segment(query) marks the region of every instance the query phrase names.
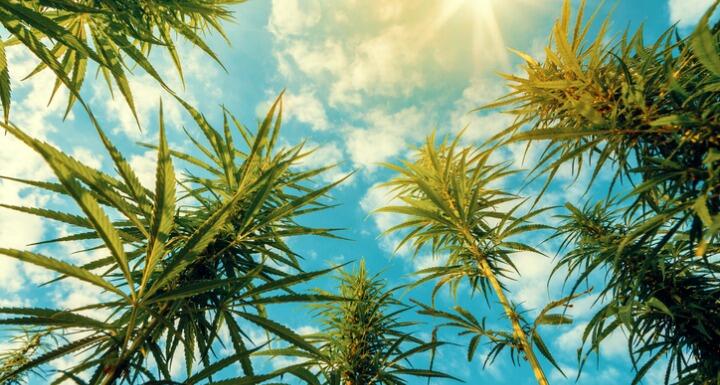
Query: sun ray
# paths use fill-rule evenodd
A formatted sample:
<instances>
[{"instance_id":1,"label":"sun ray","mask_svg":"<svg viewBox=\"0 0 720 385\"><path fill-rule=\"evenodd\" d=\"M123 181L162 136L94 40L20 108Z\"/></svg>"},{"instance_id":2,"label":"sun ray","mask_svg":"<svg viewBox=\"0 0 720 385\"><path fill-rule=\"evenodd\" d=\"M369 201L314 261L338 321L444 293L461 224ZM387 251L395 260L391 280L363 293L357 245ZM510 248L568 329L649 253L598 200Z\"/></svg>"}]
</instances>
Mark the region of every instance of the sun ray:
<instances>
[{"instance_id":1,"label":"sun ray","mask_svg":"<svg viewBox=\"0 0 720 385\"><path fill-rule=\"evenodd\" d=\"M481 60L484 55L493 55L499 64L506 68L509 63L509 60L503 36L494 11L492 1L488 0L467 0L472 2L473 6L473 49L474 71L476 75L484 71L481 65ZM489 42L489 46L484 45L485 42Z\"/></svg>"},{"instance_id":2,"label":"sun ray","mask_svg":"<svg viewBox=\"0 0 720 385\"><path fill-rule=\"evenodd\" d=\"M502 65L507 65L509 61L502 33L493 8L493 0L448 0L441 3L438 13L423 30L418 36L417 44L419 48L430 42L439 32L443 28L462 12L472 12L472 49L471 53L474 67L474 75L484 71L482 64L488 62L488 56L492 56L495 63Z\"/></svg>"}]
</instances>

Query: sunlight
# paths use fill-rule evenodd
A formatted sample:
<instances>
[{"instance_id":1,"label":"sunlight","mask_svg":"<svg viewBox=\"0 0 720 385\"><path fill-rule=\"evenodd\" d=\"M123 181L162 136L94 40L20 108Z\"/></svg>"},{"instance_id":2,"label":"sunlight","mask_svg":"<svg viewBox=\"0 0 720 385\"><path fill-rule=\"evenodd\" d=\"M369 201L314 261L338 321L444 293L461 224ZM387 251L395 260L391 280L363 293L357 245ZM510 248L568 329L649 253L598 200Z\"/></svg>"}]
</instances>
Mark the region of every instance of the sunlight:
<instances>
[{"instance_id":1,"label":"sunlight","mask_svg":"<svg viewBox=\"0 0 720 385\"><path fill-rule=\"evenodd\" d=\"M478 63L483 54L495 55L500 65L507 66L509 62L506 47L494 10L492 0L466 0L467 3L471 3L475 22L473 24L473 58L475 62L474 68L476 72L481 72L481 67ZM489 41L489 46L484 46L484 43Z\"/></svg>"},{"instance_id":2,"label":"sunlight","mask_svg":"<svg viewBox=\"0 0 720 385\"><path fill-rule=\"evenodd\" d=\"M492 0L450 0L443 3L439 15L433 21L420 40L421 45L430 39L454 17L462 13L467 12L471 14L473 19L472 26L472 54L474 65L474 71L479 72L483 71L481 64L483 58L489 55L494 55L500 65L508 65L508 57L505 47L505 43L494 10L498 3Z\"/></svg>"}]
</instances>

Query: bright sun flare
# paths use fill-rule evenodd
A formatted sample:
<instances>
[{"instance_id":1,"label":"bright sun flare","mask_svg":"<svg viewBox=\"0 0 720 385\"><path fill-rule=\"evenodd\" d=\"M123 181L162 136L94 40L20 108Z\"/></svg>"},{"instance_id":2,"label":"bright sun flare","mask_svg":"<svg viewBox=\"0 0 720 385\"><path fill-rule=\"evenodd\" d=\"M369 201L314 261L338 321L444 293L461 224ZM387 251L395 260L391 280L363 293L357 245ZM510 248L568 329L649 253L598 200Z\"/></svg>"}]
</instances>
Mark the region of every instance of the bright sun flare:
<instances>
[{"instance_id":1,"label":"bright sun flare","mask_svg":"<svg viewBox=\"0 0 720 385\"><path fill-rule=\"evenodd\" d=\"M481 58L483 54L492 54L498 59L501 64L507 64L508 60L503 37L494 10L494 0L449 0L444 2L439 16L436 20L429 32L434 33L440 28L447 23L449 19L460 12L472 11L473 23L472 39L473 38L472 52L475 63ZM480 70L479 66L475 65L476 69ZM489 42L489 46L485 45Z\"/></svg>"}]
</instances>

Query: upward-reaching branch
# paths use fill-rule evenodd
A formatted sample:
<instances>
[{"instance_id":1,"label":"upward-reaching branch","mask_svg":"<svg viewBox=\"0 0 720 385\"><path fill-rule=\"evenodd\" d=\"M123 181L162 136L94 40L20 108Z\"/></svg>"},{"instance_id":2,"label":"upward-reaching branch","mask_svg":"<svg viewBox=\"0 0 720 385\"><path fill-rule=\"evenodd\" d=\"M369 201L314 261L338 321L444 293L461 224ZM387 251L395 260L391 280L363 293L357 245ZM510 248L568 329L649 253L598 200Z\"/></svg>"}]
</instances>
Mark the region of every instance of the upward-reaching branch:
<instances>
[{"instance_id":1,"label":"upward-reaching branch","mask_svg":"<svg viewBox=\"0 0 720 385\"><path fill-rule=\"evenodd\" d=\"M436 313L454 321L451 325L467 324L467 329L478 335L471 342L468 356L471 358L480 336L487 336L496 344L506 346L523 355L529 363L539 384L547 385L548 381L533 348L533 340L538 337L528 335L522 319L508 299L501 280L508 269L514 270L511 254L523 251L540 253L531 246L513 241L509 238L529 231L543 229L547 226L529 224L528 220L544 210L535 210L521 216L515 215L524 202L517 203L507 212L502 211L502 205L518 199L509 193L493 188L493 182L514 172L505 167L488 164L489 153L470 147L458 148L459 137L451 143L436 144L433 135L417 153L417 161L387 166L399 175L384 185L393 191L402 204L380 208L379 212L402 215L406 220L388 231L406 231L400 245L412 244L416 253L426 246L436 253L446 253L450 256L444 267L428 269L424 272L440 279L437 287L447 284L457 287L461 279L468 279L473 289L497 297L512 328L512 333L488 331L463 309L459 309L461 316L456 318L448 313ZM426 308L424 312L433 315L432 309Z\"/></svg>"}]
</instances>

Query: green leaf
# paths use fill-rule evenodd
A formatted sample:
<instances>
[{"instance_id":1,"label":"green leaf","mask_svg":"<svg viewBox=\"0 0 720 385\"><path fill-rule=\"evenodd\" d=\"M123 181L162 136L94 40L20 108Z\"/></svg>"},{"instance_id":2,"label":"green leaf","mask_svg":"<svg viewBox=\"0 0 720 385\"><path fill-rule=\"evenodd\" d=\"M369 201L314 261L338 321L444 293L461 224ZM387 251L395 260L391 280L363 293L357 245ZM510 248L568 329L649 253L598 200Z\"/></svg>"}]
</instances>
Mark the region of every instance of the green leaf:
<instances>
[{"instance_id":1,"label":"green leaf","mask_svg":"<svg viewBox=\"0 0 720 385\"><path fill-rule=\"evenodd\" d=\"M555 325L572 324L573 321L571 317L566 316L562 314L544 314L536 319L536 325Z\"/></svg>"},{"instance_id":2,"label":"green leaf","mask_svg":"<svg viewBox=\"0 0 720 385\"><path fill-rule=\"evenodd\" d=\"M646 301L646 305L647 305L652 308L659 310L667 315L671 317L674 317L673 313L670 310L664 303L657 298L656 297L652 297Z\"/></svg>"},{"instance_id":3,"label":"green leaf","mask_svg":"<svg viewBox=\"0 0 720 385\"><path fill-rule=\"evenodd\" d=\"M11 87L8 66L5 48L3 40L0 37L0 100L3 110L3 116L5 123L8 123L10 108Z\"/></svg>"},{"instance_id":4,"label":"green leaf","mask_svg":"<svg viewBox=\"0 0 720 385\"><path fill-rule=\"evenodd\" d=\"M102 62L112 75L132 114L138 126L140 124L131 90L129 84L128 80L123 69L124 64L122 58L114 44L104 33L98 30L92 29L91 31L95 45L103 58Z\"/></svg>"},{"instance_id":5,"label":"green leaf","mask_svg":"<svg viewBox=\"0 0 720 385\"><path fill-rule=\"evenodd\" d=\"M468 362L471 362L477 349L479 343L482 337L482 335L476 335L471 338L471 339L468 345L467 354L467 358Z\"/></svg>"},{"instance_id":6,"label":"green leaf","mask_svg":"<svg viewBox=\"0 0 720 385\"><path fill-rule=\"evenodd\" d=\"M256 349L242 353L237 353L224 358L216 362L211 365L204 368L200 371L188 378L184 383L189 385L193 385L205 379L209 378L214 374L236 363L240 360L247 357L258 349Z\"/></svg>"},{"instance_id":7,"label":"green leaf","mask_svg":"<svg viewBox=\"0 0 720 385\"><path fill-rule=\"evenodd\" d=\"M0 248L0 253L27 263L33 264L92 284L127 299L127 295L112 284L101 277L81 268L53 258L30 252L12 249Z\"/></svg>"},{"instance_id":8,"label":"green leaf","mask_svg":"<svg viewBox=\"0 0 720 385\"><path fill-rule=\"evenodd\" d=\"M3 383L7 379L14 377L17 373L22 373L30 369L36 368L43 364L62 357L96 343L111 338L104 335L98 335L85 338L63 345L35 358L0 377L0 383Z\"/></svg>"},{"instance_id":9,"label":"green leaf","mask_svg":"<svg viewBox=\"0 0 720 385\"><path fill-rule=\"evenodd\" d=\"M277 279L249 290L245 295L248 296L256 296L260 294L275 290L284 289L297 284L309 281L319 276L327 274L327 273L340 268L345 265L342 265L337 267L311 272L292 275L284 278Z\"/></svg>"},{"instance_id":10,"label":"green leaf","mask_svg":"<svg viewBox=\"0 0 720 385\"><path fill-rule=\"evenodd\" d=\"M148 297L152 296L156 291L166 286L169 282L180 274L202 252L215 237L220 230L225 224L232 210L242 195L242 191L238 191L202 223L192 235L187 240L181 250L179 250L169 264L160 275L153 283L151 287L146 293Z\"/></svg>"},{"instance_id":11,"label":"green leaf","mask_svg":"<svg viewBox=\"0 0 720 385\"><path fill-rule=\"evenodd\" d=\"M462 381L458 378L441 372L425 369L404 368L394 369L390 373L403 374L421 377L434 378L443 378L452 379L458 381Z\"/></svg>"},{"instance_id":12,"label":"green leaf","mask_svg":"<svg viewBox=\"0 0 720 385\"><path fill-rule=\"evenodd\" d=\"M235 314L259 326L286 341L298 347L320 355L320 351L314 346L306 341L305 339L288 328L278 323L267 318L249 313L237 311L234 311Z\"/></svg>"},{"instance_id":13,"label":"green leaf","mask_svg":"<svg viewBox=\"0 0 720 385\"><path fill-rule=\"evenodd\" d=\"M532 334L532 339L534 344L545 358L565 377L565 374L556 361L538 333L534 331Z\"/></svg>"},{"instance_id":14,"label":"green leaf","mask_svg":"<svg viewBox=\"0 0 720 385\"><path fill-rule=\"evenodd\" d=\"M38 216L43 218L55 220L61 222L75 226L86 228L93 228L92 224L84 217L72 214L46 209L31 207L18 206L12 205L0 204L1 207Z\"/></svg>"},{"instance_id":15,"label":"green leaf","mask_svg":"<svg viewBox=\"0 0 720 385\"><path fill-rule=\"evenodd\" d=\"M158 159L156 169L156 176L155 197L153 209L150 233L150 239L147 246L145 271L143 273L143 280L141 286L144 288L157 263L163 256L165 249L165 243L168 239L171 230L173 226L175 210L175 175L171 157L167 142L163 117L162 101L160 104L160 140L158 152Z\"/></svg>"},{"instance_id":16,"label":"green leaf","mask_svg":"<svg viewBox=\"0 0 720 385\"><path fill-rule=\"evenodd\" d=\"M718 51L716 39L711 32L708 26L710 17L718 4L716 1L705 14L698 23L696 29L690 39L690 46L700 62L706 68L716 76L720 76L720 52Z\"/></svg>"},{"instance_id":17,"label":"green leaf","mask_svg":"<svg viewBox=\"0 0 720 385\"><path fill-rule=\"evenodd\" d=\"M27 320L47 321L48 326L55 322L69 326L78 327L85 327L106 330L114 329L114 326L83 315L73 313L69 311L43 308L0 308L0 314L11 314L33 316L29 318L24 318ZM34 322L32 324L44 324L42 323Z\"/></svg>"},{"instance_id":18,"label":"green leaf","mask_svg":"<svg viewBox=\"0 0 720 385\"><path fill-rule=\"evenodd\" d=\"M191 297L224 287L233 288L233 290L238 290L250 283L256 274L251 273L240 278L213 280L200 280L185 284L175 289L154 296L145 300L144 303L149 305L160 302L173 301L180 299Z\"/></svg>"},{"instance_id":19,"label":"green leaf","mask_svg":"<svg viewBox=\"0 0 720 385\"><path fill-rule=\"evenodd\" d=\"M290 370L289 373L302 380L309 385L321 385L321 384L317 376L311 372L307 369L302 367L297 367Z\"/></svg>"}]
</instances>

